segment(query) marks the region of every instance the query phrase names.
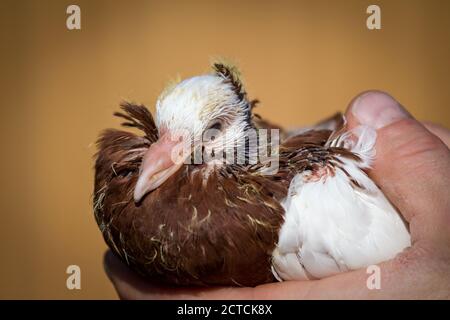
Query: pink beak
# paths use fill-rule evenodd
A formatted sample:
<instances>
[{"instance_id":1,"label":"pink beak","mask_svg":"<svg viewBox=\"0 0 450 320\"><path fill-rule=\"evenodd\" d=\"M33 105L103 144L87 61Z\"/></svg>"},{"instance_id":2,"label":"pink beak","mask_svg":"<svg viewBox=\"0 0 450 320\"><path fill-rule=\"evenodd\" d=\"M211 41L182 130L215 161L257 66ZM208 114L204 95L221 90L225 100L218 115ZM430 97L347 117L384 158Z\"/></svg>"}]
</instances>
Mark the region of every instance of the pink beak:
<instances>
[{"instance_id":1,"label":"pink beak","mask_svg":"<svg viewBox=\"0 0 450 320\"><path fill-rule=\"evenodd\" d=\"M146 194L162 185L165 181L181 167L186 156L183 157L179 150L182 150L183 143L179 140L176 141L172 140L169 134L165 134L156 142L152 144L145 154L140 168L139 175L134 191L134 198L135 202L139 202Z\"/></svg>"}]
</instances>

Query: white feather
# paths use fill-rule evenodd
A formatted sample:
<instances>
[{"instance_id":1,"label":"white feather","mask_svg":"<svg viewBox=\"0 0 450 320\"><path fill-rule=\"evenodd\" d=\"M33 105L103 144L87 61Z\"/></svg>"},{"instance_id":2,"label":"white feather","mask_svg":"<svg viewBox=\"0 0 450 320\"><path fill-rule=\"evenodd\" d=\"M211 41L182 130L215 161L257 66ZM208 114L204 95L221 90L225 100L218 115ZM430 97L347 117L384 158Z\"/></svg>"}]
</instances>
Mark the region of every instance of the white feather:
<instances>
[{"instance_id":1,"label":"white feather","mask_svg":"<svg viewBox=\"0 0 450 320\"><path fill-rule=\"evenodd\" d=\"M321 278L345 271L362 268L390 259L410 245L410 235L403 221L384 195L362 169L369 167L375 154L374 146L376 138L375 131L367 127L359 127L329 142L327 146L344 146L361 157L362 163L342 157L338 158L343 162L343 168L362 188L355 188L351 183L349 178L342 169L336 169L335 176L324 176L319 180L308 179L309 171L298 174L291 182L288 195L282 204L285 210L285 221L281 229L277 246L272 255L272 270L278 280L297 280Z\"/></svg>"},{"instance_id":2,"label":"white feather","mask_svg":"<svg viewBox=\"0 0 450 320\"><path fill-rule=\"evenodd\" d=\"M209 125L217 119L227 119L228 123L225 131L212 142L208 142L205 146L215 150L218 155L223 150L229 154L234 154L234 148L242 148L245 144L248 110L249 106L247 100L239 98L230 82L216 74L207 74L186 79L163 92L156 103L156 123L158 130L169 129L171 134L175 137L180 136L188 138L196 145L204 143L204 134Z\"/></svg>"}]
</instances>

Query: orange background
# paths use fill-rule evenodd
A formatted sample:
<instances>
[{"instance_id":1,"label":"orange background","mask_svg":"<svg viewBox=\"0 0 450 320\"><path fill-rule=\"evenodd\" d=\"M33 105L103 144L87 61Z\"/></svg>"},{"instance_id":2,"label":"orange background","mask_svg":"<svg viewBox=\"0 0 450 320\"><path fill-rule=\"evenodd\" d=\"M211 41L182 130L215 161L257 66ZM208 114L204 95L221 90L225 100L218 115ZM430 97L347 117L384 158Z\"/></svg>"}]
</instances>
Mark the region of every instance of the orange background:
<instances>
[{"instance_id":1,"label":"orange background","mask_svg":"<svg viewBox=\"0 0 450 320\"><path fill-rule=\"evenodd\" d=\"M1 87L1 155L0 298L116 298L115 294L102 269L102 255L106 248L92 214L93 165L94 143L99 130L119 124L112 116L122 99L146 103L153 111L155 99L169 78L179 75L186 77L207 71L211 56L225 56L238 62L244 74L250 96L262 100L257 113L286 126L309 124L345 108L348 102L360 91L373 88L389 91L417 117L450 126L450 1L362 1L105 1L82 0L72 1L2 1L0 5ZM369 31L366 27L366 7L374 3L381 5L383 30ZM74 3L81 7L82 31L68 31L65 25L67 5ZM66 267L71 264L78 264L82 270L81 290L70 291L65 287Z\"/></svg>"}]
</instances>

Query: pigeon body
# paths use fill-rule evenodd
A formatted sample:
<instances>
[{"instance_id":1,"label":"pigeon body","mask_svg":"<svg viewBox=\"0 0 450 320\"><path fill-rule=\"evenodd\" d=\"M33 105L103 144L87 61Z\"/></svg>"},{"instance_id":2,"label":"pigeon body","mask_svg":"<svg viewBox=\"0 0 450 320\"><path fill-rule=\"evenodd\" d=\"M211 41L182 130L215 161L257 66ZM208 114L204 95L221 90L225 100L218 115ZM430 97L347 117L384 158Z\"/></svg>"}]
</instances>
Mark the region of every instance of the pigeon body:
<instances>
[{"instance_id":1,"label":"pigeon body","mask_svg":"<svg viewBox=\"0 0 450 320\"><path fill-rule=\"evenodd\" d=\"M253 114L252 109L256 102L248 100L237 69L217 63L212 74L190 78L165 90L157 102L156 122L145 106L123 103L123 113L115 114L127 121L123 125L141 129L143 136L120 130L107 129L98 140L98 151L95 168L94 213L101 231L111 250L133 269L154 281L179 285L218 285L251 286L278 280L316 279L378 263L391 258L411 244L408 230L396 211L378 188L364 172L370 165L374 155L375 132L369 128L361 127L351 132L344 132L342 117L338 116L310 130L292 135L281 132L279 149L271 143L252 148L244 141L249 132L278 128ZM197 142L201 142L201 151L212 157L199 162L185 163ZM272 156L252 162L252 157L263 148L273 151ZM216 155L224 155L223 159L229 160L230 156L243 157L241 162L218 161ZM267 170L274 155L278 160L278 168L274 171Z\"/></svg>"}]
</instances>

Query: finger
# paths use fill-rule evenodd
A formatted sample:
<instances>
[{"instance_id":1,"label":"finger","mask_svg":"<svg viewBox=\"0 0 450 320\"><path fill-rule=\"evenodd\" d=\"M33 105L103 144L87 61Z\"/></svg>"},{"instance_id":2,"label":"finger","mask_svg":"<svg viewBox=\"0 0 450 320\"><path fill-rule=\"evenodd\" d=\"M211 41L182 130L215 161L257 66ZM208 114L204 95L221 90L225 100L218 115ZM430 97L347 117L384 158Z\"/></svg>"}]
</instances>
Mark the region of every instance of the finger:
<instances>
[{"instance_id":1,"label":"finger","mask_svg":"<svg viewBox=\"0 0 450 320\"><path fill-rule=\"evenodd\" d=\"M449 282L447 269L434 267L429 262L426 267L422 264L405 262L415 258L417 251L410 248L393 260L378 264L379 269L374 266L369 269L361 269L340 274L319 280L301 281L289 281L265 285L257 287L254 297L258 299L328 299L425 299L449 299L448 287Z\"/></svg>"},{"instance_id":2,"label":"finger","mask_svg":"<svg viewBox=\"0 0 450 320\"><path fill-rule=\"evenodd\" d=\"M341 282L345 280L338 277L330 283L324 280L318 281L292 281L262 285L255 288L222 287L212 288L194 288L166 287L155 285L149 282L135 273L114 255L111 251L107 251L104 257L104 264L105 270L109 278L112 282L120 298L130 300L140 300L144 299L151 300L172 299L170 300L183 299L207 299L211 300L218 299L226 300L229 299L242 299L244 300L255 299L263 300L268 299L301 299L340 298L346 297L343 293L340 285L334 285L336 279ZM355 297L355 295L363 297L370 293L365 286L365 275L361 272L356 273L352 273L350 279L344 278L353 284L352 289L348 291L348 297Z\"/></svg>"},{"instance_id":3,"label":"finger","mask_svg":"<svg viewBox=\"0 0 450 320\"><path fill-rule=\"evenodd\" d=\"M315 291L313 295L309 296L308 294L311 290L316 285L317 281L291 282L275 283L266 285L262 285L255 288L222 287L212 288L195 288L167 287L155 285L149 282L135 273L128 267L110 251L108 250L104 257L104 268L109 278L112 282L120 298L130 300L156 300L169 299L173 300L182 299L206 299L210 300L219 299L223 300L234 299L239 299L243 300L256 299L262 300L269 299L289 299L318 298L324 295L319 291Z\"/></svg>"},{"instance_id":4,"label":"finger","mask_svg":"<svg viewBox=\"0 0 450 320\"><path fill-rule=\"evenodd\" d=\"M411 291L416 292L418 297L423 296L423 291L414 290L413 286L418 283L418 277L414 276L415 272L407 272L406 269L414 266L405 265L403 272L394 275L392 262L380 264L383 287L379 290L370 290L367 284L368 275L363 269L334 276L326 279L309 281L288 281L280 283L273 283L250 288L221 287L215 288L176 288L153 285L143 278L136 274L109 251L105 253L104 261L105 271L112 282L121 299L141 299L154 300L169 299L173 300L180 299L207 299L211 300L218 299L226 300L231 299L240 299L244 300L255 299L261 300L272 299L336 299L403 298L409 296ZM425 290L429 285L420 287ZM431 281L422 281L426 284Z\"/></svg>"},{"instance_id":5,"label":"finger","mask_svg":"<svg viewBox=\"0 0 450 320\"><path fill-rule=\"evenodd\" d=\"M349 127L354 127L360 124L370 126L377 129L376 158L371 175L387 196L410 223L411 233L414 241L423 238L439 240L448 239L450 222L450 198L448 188L450 181L450 151L443 142L412 117L399 103L386 93L373 91L369 91L361 94L353 100L346 114Z\"/></svg>"},{"instance_id":6,"label":"finger","mask_svg":"<svg viewBox=\"0 0 450 320\"><path fill-rule=\"evenodd\" d=\"M434 123L424 122L423 125L432 133L445 143L447 147L450 147L450 130Z\"/></svg>"}]
</instances>

